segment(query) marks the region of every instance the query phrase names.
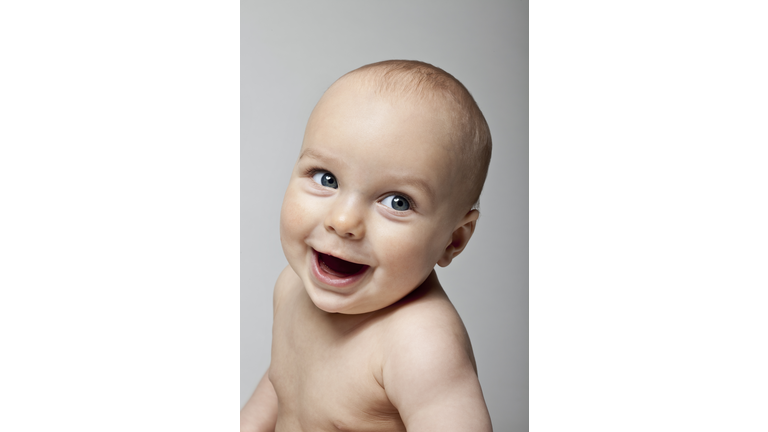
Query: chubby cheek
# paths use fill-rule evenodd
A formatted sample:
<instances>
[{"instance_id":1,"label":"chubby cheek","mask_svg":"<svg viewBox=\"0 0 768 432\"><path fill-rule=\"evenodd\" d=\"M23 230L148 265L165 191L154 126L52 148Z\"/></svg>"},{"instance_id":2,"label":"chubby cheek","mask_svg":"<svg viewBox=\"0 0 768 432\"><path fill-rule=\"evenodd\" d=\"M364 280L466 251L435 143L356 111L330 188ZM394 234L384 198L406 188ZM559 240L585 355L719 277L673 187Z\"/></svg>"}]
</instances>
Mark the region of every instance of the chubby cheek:
<instances>
[{"instance_id":1,"label":"chubby cheek","mask_svg":"<svg viewBox=\"0 0 768 432\"><path fill-rule=\"evenodd\" d=\"M429 230L410 230L406 232L400 232L394 230L381 237L385 244L381 245L380 249L385 251L385 261L389 263L388 267L394 274L388 276L402 279L407 278L408 282L417 283L429 274L439 257L436 253L435 239L428 234Z\"/></svg>"},{"instance_id":2,"label":"chubby cheek","mask_svg":"<svg viewBox=\"0 0 768 432\"><path fill-rule=\"evenodd\" d=\"M301 226L304 218L301 209L289 204L291 203L284 202L280 214L280 233L281 239L291 237L291 234L295 232L297 228Z\"/></svg>"},{"instance_id":3,"label":"chubby cheek","mask_svg":"<svg viewBox=\"0 0 768 432\"><path fill-rule=\"evenodd\" d=\"M280 237L283 248L287 256L292 248L297 247L297 242L301 242L308 233L307 222L307 211L294 194L289 190L286 194L281 208L280 219Z\"/></svg>"}]
</instances>

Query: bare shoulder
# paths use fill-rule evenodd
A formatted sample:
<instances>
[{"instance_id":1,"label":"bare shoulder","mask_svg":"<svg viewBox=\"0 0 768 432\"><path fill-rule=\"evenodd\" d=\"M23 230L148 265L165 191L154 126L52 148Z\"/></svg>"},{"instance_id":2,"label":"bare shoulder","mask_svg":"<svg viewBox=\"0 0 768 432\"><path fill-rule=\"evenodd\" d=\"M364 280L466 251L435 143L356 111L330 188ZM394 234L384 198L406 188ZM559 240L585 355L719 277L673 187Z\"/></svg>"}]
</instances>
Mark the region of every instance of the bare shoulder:
<instances>
[{"instance_id":1,"label":"bare shoulder","mask_svg":"<svg viewBox=\"0 0 768 432\"><path fill-rule=\"evenodd\" d=\"M463 322L452 303L438 285L422 293L416 293L415 298L408 299L391 314L387 323L388 333L387 342L391 353L396 354L402 351L417 351L423 357L431 353L442 358L449 353L451 357L460 357L469 361L474 371L474 358L469 338Z\"/></svg>"},{"instance_id":2,"label":"bare shoulder","mask_svg":"<svg viewBox=\"0 0 768 432\"><path fill-rule=\"evenodd\" d=\"M393 352L400 350L413 350L434 352L443 355L450 351L455 356L466 357L474 367L474 358L468 334L464 325L458 313L441 286L434 271L427 279L422 286L399 302L391 313L387 323L389 340Z\"/></svg>"},{"instance_id":3,"label":"bare shoulder","mask_svg":"<svg viewBox=\"0 0 768 432\"><path fill-rule=\"evenodd\" d=\"M434 285L421 292L416 292L414 297L405 301L392 312L387 321L386 348L382 370L383 383L387 396L399 412L408 430L479 430L490 430L490 420L477 376L476 367L469 338L460 317L435 278Z\"/></svg>"}]
</instances>

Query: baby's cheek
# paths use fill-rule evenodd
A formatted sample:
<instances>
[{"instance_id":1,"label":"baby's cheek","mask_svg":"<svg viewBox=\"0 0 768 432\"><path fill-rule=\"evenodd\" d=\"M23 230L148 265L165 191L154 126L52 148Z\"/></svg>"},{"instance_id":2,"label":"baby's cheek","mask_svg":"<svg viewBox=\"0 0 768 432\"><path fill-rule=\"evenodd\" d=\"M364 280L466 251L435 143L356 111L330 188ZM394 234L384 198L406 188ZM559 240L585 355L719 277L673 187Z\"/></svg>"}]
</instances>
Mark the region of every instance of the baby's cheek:
<instances>
[{"instance_id":1,"label":"baby's cheek","mask_svg":"<svg viewBox=\"0 0 768 432\"><path fill-rule=\"evenodd\" d=\"M306 236L304 227L305 221L305 212L303 208L293 203L286 199L283 204L280 216L280 240L284 254L292 267L297 263L297 259L302 255L303 243L302 239Z\"/></svg>"},{"instance_id":2,"label":"baby's cheek","mask_svg":"<svg viewBox=\"0 0 768 432\"><path fill-rule=\"evenodd\" d=\"M421 273L428 264L429 246L424 243L425 239L412 233L392 233L393 235L388 236L387 256L387 260L394 266L393 270L400 272L411 273L416 272Z\"/></svg>"},{"instance_id":3,"label":"baby's cheek","mask_svg":"<svg viewBox=\"0 0 768 432\"><path fill-rule=\"evenodd\" d=\"M283 202L280 215L281 235L283 235L284 229L286 234L290 234L291 231L295 231L298 227L302 226L304 222L306 211L301 204L300 200L290 191L286 195Z\"/></svg>"},{"instance_id":4,"label":"baby's cheek","mask_svg":"<svg viewBox=\"0 0 768 432\"><path fill-rule=\"evenodd\" d=\"M304 212L293 209L285 209L285 207L281 213L280 224L280 232L281 240L290 238L298 234L304 222Z\"/></svg>"}]
</instances>

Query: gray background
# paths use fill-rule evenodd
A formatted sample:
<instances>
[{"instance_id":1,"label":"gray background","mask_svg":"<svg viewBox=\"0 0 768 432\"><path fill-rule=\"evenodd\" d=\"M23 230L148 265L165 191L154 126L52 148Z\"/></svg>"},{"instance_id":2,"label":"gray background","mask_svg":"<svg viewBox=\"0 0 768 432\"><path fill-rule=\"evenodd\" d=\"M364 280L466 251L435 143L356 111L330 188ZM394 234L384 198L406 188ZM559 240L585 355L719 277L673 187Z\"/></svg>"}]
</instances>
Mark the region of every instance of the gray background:
<instances>
[{"instance_id":1,"label":"gray background","mask_svg":"<svg viewBox=\"0 0 768 432\"><path fill-rule=\"evenodd\" d=\"M463 319L472 340L483 390L496 432L528 430L528 1L430 1L378 2L347 1L241 2L241 319L240 396L241 406L246 402L269 363L271 336L271 297L274 281L286 263L279 241L279 213L283 195L302 140L304 128L310 112L326 88L341 75L364 64L387 59L414 59L429 62L453 74L470 90L487 119L493 138L493 156L481 203L481 216L474 236L463 254L447 268L438 268L439 278Z\"/></svg>"}]
</instances>

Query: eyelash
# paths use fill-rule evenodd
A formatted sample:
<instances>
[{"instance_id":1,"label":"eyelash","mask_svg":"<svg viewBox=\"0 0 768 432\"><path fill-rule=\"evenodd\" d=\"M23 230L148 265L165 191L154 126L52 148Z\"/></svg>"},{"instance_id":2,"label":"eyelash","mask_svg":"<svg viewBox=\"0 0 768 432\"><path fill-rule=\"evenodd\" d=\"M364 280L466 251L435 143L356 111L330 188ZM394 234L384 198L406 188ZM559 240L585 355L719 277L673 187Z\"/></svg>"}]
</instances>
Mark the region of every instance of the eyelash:
<instances>
[{"instance_id":1,"label":"eyelash","mask_svg":"<svg viewBox=\"0 0 768 432\"><path fill-rule=\"evenodd\" d=\"M400 196L404 198L408 201L409 206L409 210L413 211L418 208L413 199L408 195L404 193L400 192L393 192L385 194L384 197L391 195L396 195ZM312 177L319 172L331 172L326 169L316 166L311 166L304 171L304 176L311 178Z\"/></svg>"},{"instance_id":2,"label":"eyelash","mask_svg":"<svg viewBox=\"0 0 768 432\"><path fill-rule=\"evenodd\" d=\"M319 167L313 166L305 170L304 175L310 177L319 172L331 172L329 171L321 168Z\"/></svg>"}]
</instances>

